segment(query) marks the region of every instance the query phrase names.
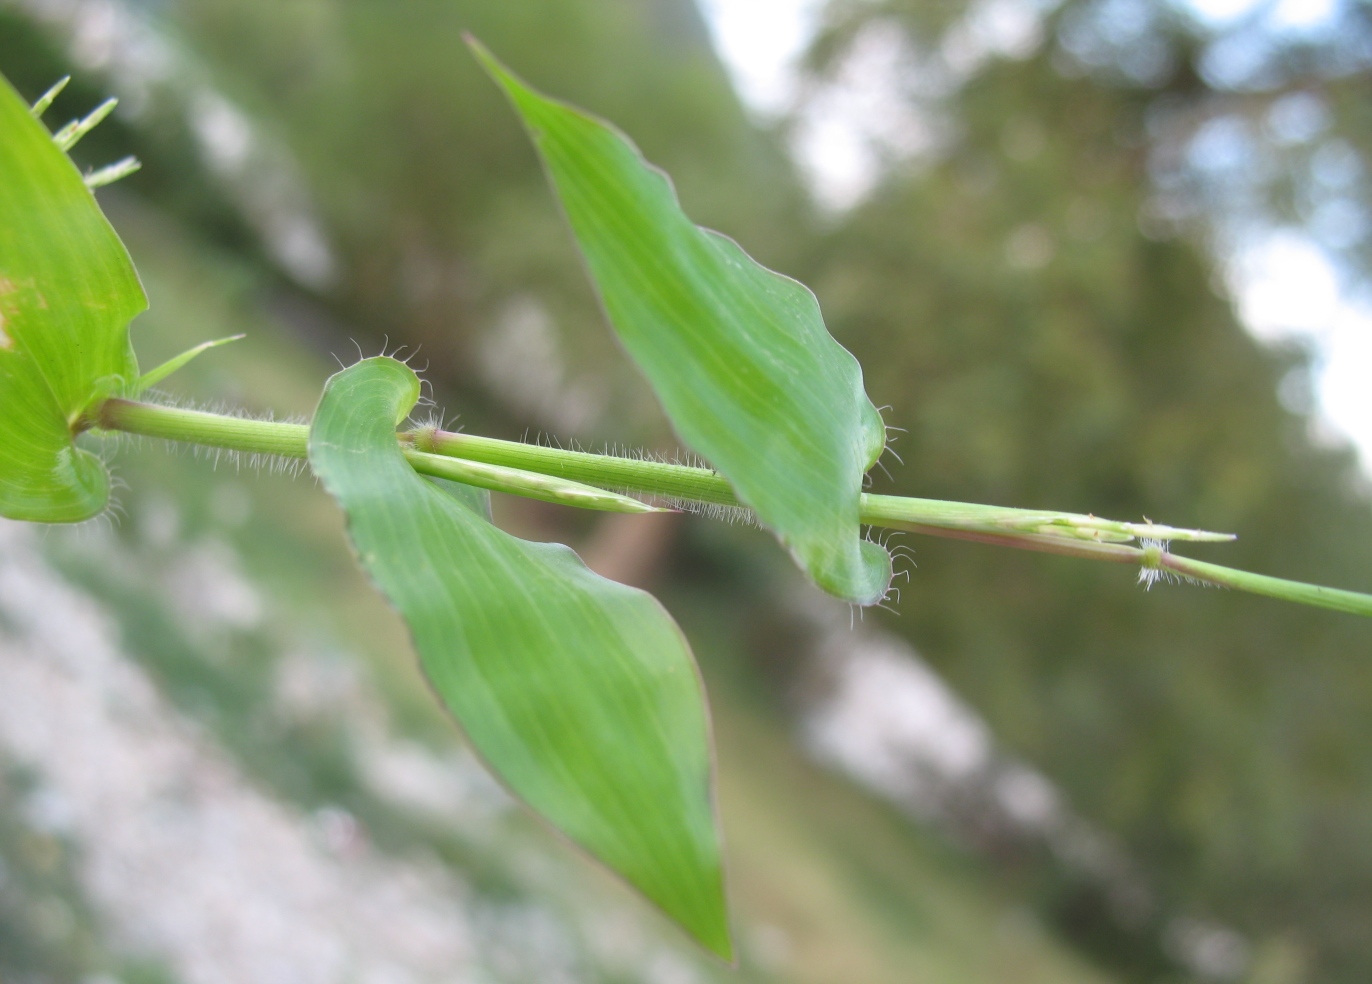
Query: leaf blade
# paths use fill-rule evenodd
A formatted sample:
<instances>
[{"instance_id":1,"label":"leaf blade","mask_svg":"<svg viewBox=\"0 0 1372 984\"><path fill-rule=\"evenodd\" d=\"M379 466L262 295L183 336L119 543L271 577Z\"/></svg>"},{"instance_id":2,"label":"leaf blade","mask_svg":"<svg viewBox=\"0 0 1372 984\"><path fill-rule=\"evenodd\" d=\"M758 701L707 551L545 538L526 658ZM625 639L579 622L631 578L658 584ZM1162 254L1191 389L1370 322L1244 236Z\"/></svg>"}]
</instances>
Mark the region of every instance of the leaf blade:
<instances>
[{"instance_id":1,"label":"leaf blade","mask_svg":"<svg viewBox=\"0 0 1372 984\"><path fill-rule=\"evenodd\" d=\"M98 514L106 505L109 495L109 476L100 459L72 444L68 423L34 365L24 354L0 347L0 514L15 520L56 523L78 522Z\"/></svg>"},{"instance_id":2,"label":"leaf blade","mask_svg":"<svg viewBox=\"0 0 1372 984\"><path fill-rule=\"evenodd\" d=\"M73 445L72 434L84 409L101 395L130 384L138 372L127 330L130 320L146 307L146 299L127 253L74 166L8 82L0 79L0 236L0 490L0 514L20 519L54 522L77 521L97 514L108 502L108 476L98 459Z\"/></svg>"},{"instance_id":3,"label":"leaf blade","mask_svg":"<svg viewBox=\"0 0 1372 984\"><path fill-rule=\"evenodd\" d=\"M310 431L310 465L348 515L349 535L361 564L408 622L422 663L435 689L497 775L534 810L636 887L707 947L728 959L732 951L725 912L719 842L711 792L712 763L704 698L689 650L672 620L651 596L593 575L566 546L522 542L491 525L476 509L415 474L396 440L395 426L418 398L418 383L409 368L391 359L368 359L331 378Z\"/></svg>"},{"instance_id":4,"label":"leaf blade","mask_svg":"<svg viewBox=\"0 0 1372 984\"><path fill-rule=\"evenodd\" d=\"M468 39L478 58L511 100L534 141L619 339L649 380L681 438L719 470L820 586L848 600L869 604L881 599L889 582L890 562L885 550L861 539L858 512L862 477L884 447L884 424L865 394L858 362L828 334L813 295L801 284L758 265L731 239L694 225L682 211L667 177L647 163L629 139L601 120L540 95L509 72L476 41Z\"/></svg>"},{"instance_id":5,"label":"leaf blade","mask_svg":"<svg viewBox=\"0 0 1372 984\"><path fill-rule=\"evenodd\" d=\"M203 342L169 359L143 374L138 379L134 388L136 393L141 393L156 385L191 362L205 352L247 337L246 334L240 333L234 335Z\"/></svg>"}]
</instances>

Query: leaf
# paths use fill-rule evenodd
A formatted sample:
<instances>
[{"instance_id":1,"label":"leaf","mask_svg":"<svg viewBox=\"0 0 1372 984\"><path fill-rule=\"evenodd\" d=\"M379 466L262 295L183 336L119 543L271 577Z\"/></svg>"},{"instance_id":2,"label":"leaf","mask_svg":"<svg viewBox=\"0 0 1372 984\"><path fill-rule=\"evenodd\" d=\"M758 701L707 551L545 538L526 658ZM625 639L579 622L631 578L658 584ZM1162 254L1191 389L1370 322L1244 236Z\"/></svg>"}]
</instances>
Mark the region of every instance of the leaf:
<instances>
[{"instance_id":1,"label":"leaf","mask_svg":"<svg viewBox=\"0 0 1372 984\"><path fill-rule=\"evenodd\" d=\"M85 409L105 395L124 389L137 378L137 365L126 330L131 320L146 307L146 299L127 253L74 166L8 83L0 78L0 516L46 522L78 521L100 513L108 500L109 478L101 460L73 445L73 433Z\"/></svg>"},{"instance_id":2,"label":"leaf","mask_svg":"<svg viewBox=\"0 0 1372 984\"><path fill-rule=\"evenodd\" d=\"M884 424L864 392L860 365L827 333L815 298L803 285L758 265L732 239L694 225L681 209L667 176L647 164L630 140L606 122L532 91L470 37L469 44L520 114L537 147L619 339L648 378L681 438L710 461L822 588L851 601L868 604L881 599L890 580L890 560L883 548L861 539L858 515L862 478L884 448Z\"/></svg>"},{"instance_id":3,"label":"leaf","mask_svg":"<svg viewBox=\"0 0 1372 984\"><path fill-rule=\"evenodd\" d=\"M140 393L156 385L188 364L204 352L245 338L245 334L242 333L214 340L203 342L175 356L143 374L136 382L135 391Z\"/></svg>"},{"instance_id":4,"label":"leaf","mask_svg":"<svg viewBox=\"0 0 1372 984\"><path fill-rule=\"evenodd\" d=\"M52 86L31 106L30 111L34 117L40 119L47 110L71 81L71 75L62 77Z\"/></svg>"},{"instance_id":5,"label":"leaf","mask_svg":"<svg viewBox=\"0 0 1372 984\"><path fill-rule=\"evenodd\" d=\"M52 135L52 139L59 149L65 152L69 151L82 139L112 113L119 100L111 97L103 102L84 118L72 120Z\"/></svg>"},{"instance_id":6,"label":"leaf","mask_svg":"<svg viewBox=\"0 0 1372 984\"><path fill-rule=\"evenodd\" d=\"M311 428L308 457L316 474L347 514L350 540L362 566L408 622L425 673L493 772L542 817L625 878L711 950L727 958L732 954L724 903L719 837L712 802L712 759L703 691L688 646L670 617L649 594L598 577L565 546L521 541L491 524L470 491L460 499L413 472L394 431L419 397L419 381L407 366L391 358L362 361L330 378Z\"/></svg>"},{"instance_id":7,"label":"leaf","mask_svg":"<svg viewBox=\"0 0 1372 984\"><path fill-rule=\"evenodd\" d=\"M131 156L127 156L119 160L84 176L83 181L88 189L95 190L117 182L135 173L141 169L142 165L137 159Z\"/></svg>"}]
</instances>

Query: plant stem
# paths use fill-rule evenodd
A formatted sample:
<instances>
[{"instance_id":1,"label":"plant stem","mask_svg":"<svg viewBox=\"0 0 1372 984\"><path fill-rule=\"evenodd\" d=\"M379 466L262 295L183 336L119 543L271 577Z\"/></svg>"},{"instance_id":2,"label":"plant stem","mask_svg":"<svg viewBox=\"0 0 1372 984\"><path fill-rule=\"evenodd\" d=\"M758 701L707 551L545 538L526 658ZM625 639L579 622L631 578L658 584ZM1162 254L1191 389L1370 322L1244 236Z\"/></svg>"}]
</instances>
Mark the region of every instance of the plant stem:
<instances>
[{"instance_id":1,"label":"plant stem","mask_svg":"<svg viewBox=\"0 0 1372 984\"><path fill-rule=\"evenodd\" d=\"M416 447L429 452L551 474L607 488L697 502L735 506L740 504L726 479L712 470L657 461L627 458L559 449L426 428L401 435ZM1179 529L1152 523L1138 524L1106 520L1087 515L863 493L860 516L863 524L903 530L913 525L991 533L1044 534L1098 542L1124 542L1138 538L1218 542L1234 540L1234 534Z\"/></svg>"},{"instance_id":2,"label":"plant stem","mask_svg":"<svg viewBox=\"0 0 1372 984\"><path fill-rule=\"evenodd\" d=\"M102 403L94 415L93 427L247 453L302 459L307 457L309 427L305 424L255 419L111 398Z\"/></svg>"},{"instance_id":3,"label":"plant stem","mask_svg":"<svg viewBox=\"0 0 1372 984\"><path fill-rule=\"evenodd\" d=\"M96 418L98 427L163 439L187 442L243 453L306 459L310 427L303 424L254 419L112 399L101 405ZM407 447L404 452L411 465L420 473L483 488L580 508L629 513L662 511L635 498L561 478L475 461L468 461L431 454Z\"/></svg>"},{"instance_id":4,"label":"plant stem","mask_svg":"<svg viewBox=\"0 0 1372 984\"><path fill-rule=\"evenodd\" d=\"M1228 541L1234 535L1104 519L1089 515L863 493L859 519L867 525L1160 570L1197 581L1344 612L1372 616L1372 595L1321 587L1240 571L1171 554L1161 544L1167 541ZM397 434L415 471L476 486L584 508L626 512L655 511L655 507L620 493L631 493L679 502L741 506L726 478L710 469L540 446L425 428ZM250 453L306 459L310 429L304 424L252 419L110 398L101 405L92 424L99 428Z\"/></svg>"},{"instance_id":5,"label":"plant stem","mask_svg":"<svg viewBox=\"0 0 1372 984\"><path fill-rule=\"evenodd\" d=\"M1171 554L1163 554L1160 566L1164 569L1198 581L1307 605L1326 608L1358 615L1372 615L1372 595L1303 583L1243 571Z\"/></svg>"},{"instance_id":6,"label":"plant stem","mask_svg":"<svg viewBox=\"0 0 1372 984\"><path fill-rule=\"evenodd\" d=\"M426 428L401 435L419 449L437 454L531 470L606 487L675 499L729 506L740 505L728 481L712 470L657 461L580 452Z\"/></svg>"}]
</instances>

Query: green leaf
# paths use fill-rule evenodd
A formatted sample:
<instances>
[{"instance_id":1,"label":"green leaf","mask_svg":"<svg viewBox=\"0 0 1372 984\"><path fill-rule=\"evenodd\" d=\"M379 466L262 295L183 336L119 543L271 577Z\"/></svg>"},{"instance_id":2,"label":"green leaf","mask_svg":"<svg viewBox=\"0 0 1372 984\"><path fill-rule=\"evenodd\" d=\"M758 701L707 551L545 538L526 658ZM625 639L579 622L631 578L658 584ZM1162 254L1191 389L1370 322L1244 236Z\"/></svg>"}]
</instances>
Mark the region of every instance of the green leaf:
<instances>
[{"instance_id":1,"label":"green leaf","mask_svg":"<svg viewBox=\"0 0 1372 984\"><path fill-rule=\"evenodd\" d=\"M42 95L31 107L30 111L33 116L40 119L47 110L71 81L71 76L69 75L61 78Z\"/></svg>"},{"instance_id":2,"label":"green leaf","mask_svg":"<svg viewBox=\"0 0 1372 984\"><path fill-rule=\"evenodd\" d=\"M203 342L175 356L142 375L136 382L135 391L140 393L156 385L169 376L178 371L206 351L243 339L247 336L242 333L222 338Z\"/></svg>"},{"instance_id":3,"label":"green leaf","mask_svg":"<svg viewBox=\"0 0 1372 984\"><path fill-rule=\"evenodd\" d=\"M598 577L565 546L522 541L492 526L471 489L459 498L413 472L394 430L419 397L419 381L408 367L390 358L361 361L330 378L311 428L308 455L314 471L347 514L350 538L359 561L407 621L427 677L493 771L536 812L635 886L711 950L727 958L732 954L724 902L719 836L712 803L712 758L703 691L688 646L673 621L651 595Z\"/></svg>"},{"instance_id":4,"label":"green leaf","mask_svg":"<svg viewBox=\"0 0 1372 984\"><path fill-rule=\"evenodd\" d=\"M95 190L121 180L140 170L142 166L138 160L130 155L84 176L83 180L88 189Z\"/></svg>"},{"instance_id":5,"label":"green leaf","mask_svg":"<svg viewBox=\"0 0 1372 984\"><path fill-rule=\"evenodd\" d=\"M712 463L822 588L863 605L880 600L890 580L890 560L883 549L860 538L858 511L862 478L884 448L884 424L864 392L860 365L827 333L815 297L801 284L756 264L733 240L694 225L682 211L667 176L647 164L630 140L604 121L536 93L499 64L483 47L469 38L473 50L519 112L538 149L620 341L648 378L682 439Z\"/></svg>"},{"instance_id":6,"label":"green leaf","mask_svg":"<svg viewBox=\"0 0 1372 984\"><path fill-rule=\"evenodd\" d=\"M146 307L146 299L127 253L70 160L9 84L0 78L0 516L46 522L78 521L100 513L108 499L109 479L101 460L72 444L84 410L106 395L127 388L138 376L127 328L132 319Z\"/></svg>"},{"instance_id":7,"label":"green leaf","mask_svg":"<svg viewBox=\"0 0 1372 984\"><path fill-rule=\"evenodd\" d=\"M52 135L52 139L59 149L65 152L69 151L82 139L112 113L119 100L111 97L103 102L84 118L73 120Z\"/></svg>"}]
</instances>

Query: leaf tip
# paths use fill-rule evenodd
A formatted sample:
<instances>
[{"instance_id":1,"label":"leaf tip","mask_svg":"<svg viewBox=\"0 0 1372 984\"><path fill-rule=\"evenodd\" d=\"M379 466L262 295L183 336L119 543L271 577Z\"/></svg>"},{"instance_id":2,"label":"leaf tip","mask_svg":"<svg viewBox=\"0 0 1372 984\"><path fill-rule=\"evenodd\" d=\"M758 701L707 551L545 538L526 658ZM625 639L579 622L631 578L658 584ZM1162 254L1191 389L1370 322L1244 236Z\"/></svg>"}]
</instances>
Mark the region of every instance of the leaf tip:
<instances>
[{"instance_id":1,"label":"leaf tip","mask_svg":"<svg viewBox=\"0 0 1372 984\"><path fill-rule=\"evenodd\" d=\"M40 119L46 111L71 81L71 75L66 75L61 78L52 86L36 101L31 106L30 111L34 118Z\"/></svg>"},{"instance_id":2,"label":"leaf tip","mask_svg":"<svg viewBox=\"0 0 1372 984\"><path fill-rule=\"evenodd\" d=\"M725 963L730 969L738 969L739 961L737 952L728 922L727 913L721 916L720 924L710 937L698 936L698 940L705 949Z\"/></svg>"},{"instance_id":3,"label":"leaf tip","mask_svg":"<svg viewBox=\"0 0 1372 984\"><path fill-rule=\"evenodd\" d=\"M83 180L87 188L93 191L123 179L140 170L143 164L135 157L128 156L116 162L86 175Z\"/></svg>"},{"instance_id":4,"label":"leaf tip","mask_svg":"<svg viewBox=\"0 0 1372 984\"><path fill-rule=\"evenodd\" d=\"M112 113L118 104L118 99L111 97L100 104L85 117L73 120L52 136L54 142L63 152L68 152L87 134Z\"/></svg>"},{"instance_id":5,"label":"leaf tip","mask_svg":"<svg viewBox=\"0 0 1372 984\"><path fill-rule=\"evenodd\" d=\"M508 97L518 105L519 95L528 93L529 87L479 40L469 32L464 32L463 39L487 75L503 89Z\"/></svg>"},{"instance_id":6,"label":"leaf tip","mask_svg":"<svg viewBox=\"0 0 1372 984\"><path fill-rule=\"evenodd\" d=\"M462 40L487 73L495 77L508 74L503 65L485 45L471 31L463 31Z\"/></svg>"},{"instance_id":7,"label":"leaf tip","mask_svg":"<svg viewBox=\"0 0 1372 984\"><path fill-rule=\"evenodd\" d=\"M140 393L157 384L186 365L204 352L247 337L245 332L235 335L204 342L170 359L139 377L135 384L134 393Z\"/></svg>"}]
</instances>

